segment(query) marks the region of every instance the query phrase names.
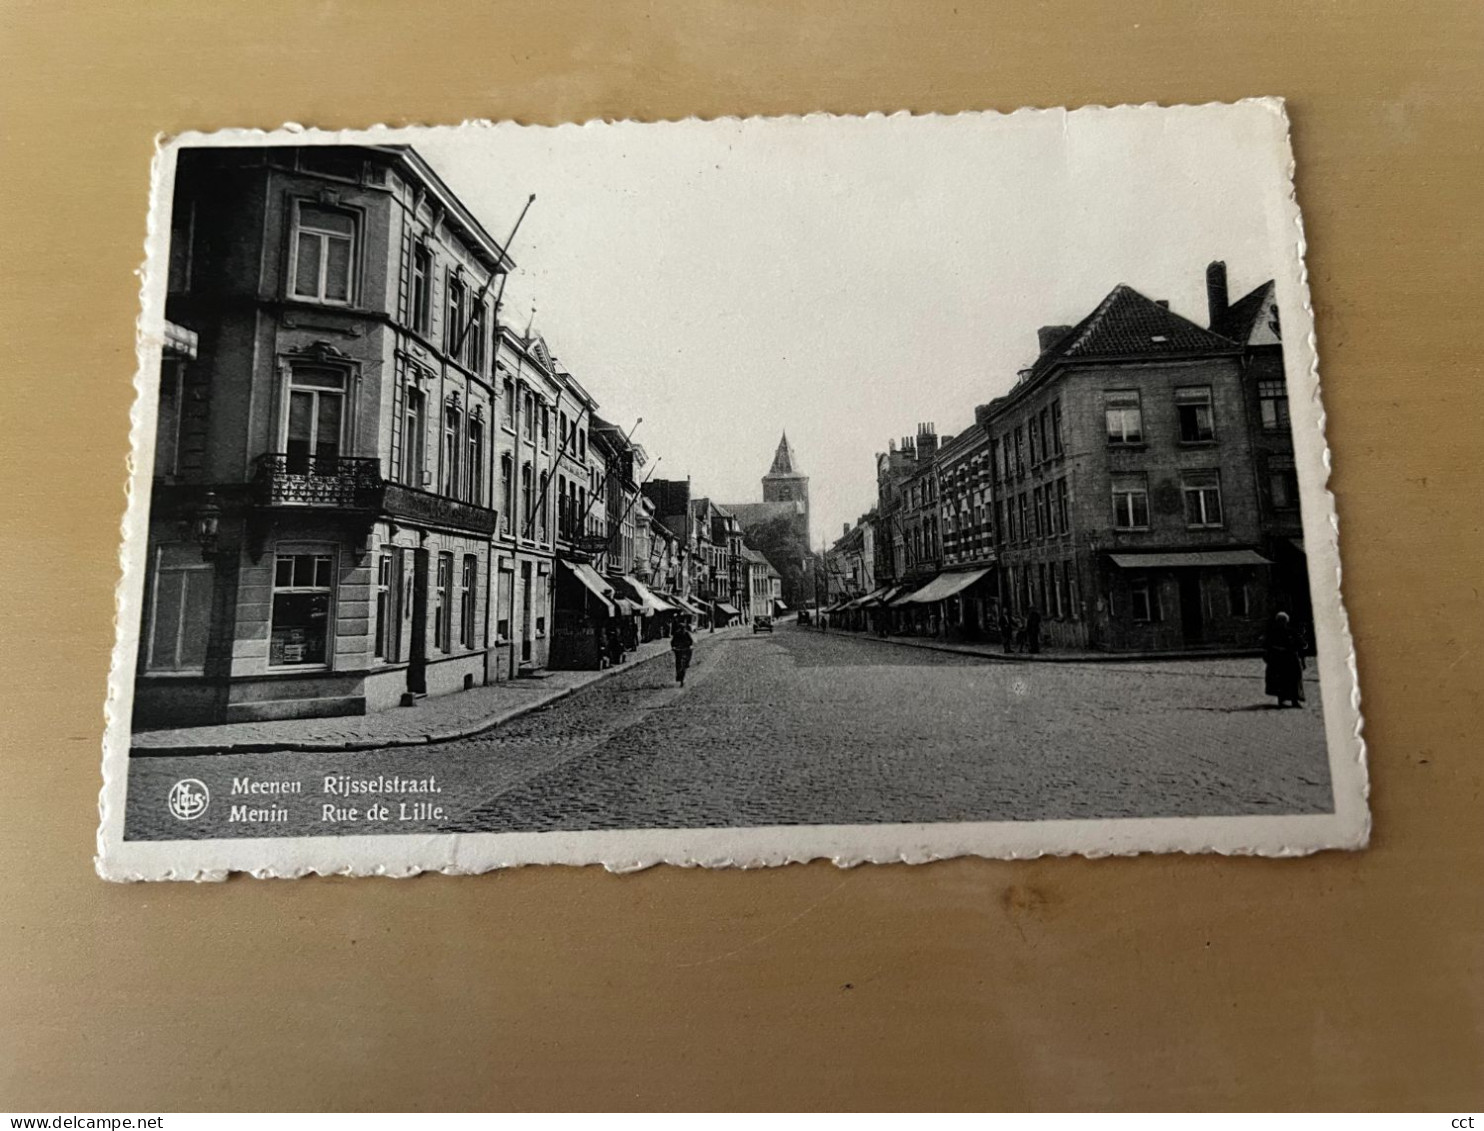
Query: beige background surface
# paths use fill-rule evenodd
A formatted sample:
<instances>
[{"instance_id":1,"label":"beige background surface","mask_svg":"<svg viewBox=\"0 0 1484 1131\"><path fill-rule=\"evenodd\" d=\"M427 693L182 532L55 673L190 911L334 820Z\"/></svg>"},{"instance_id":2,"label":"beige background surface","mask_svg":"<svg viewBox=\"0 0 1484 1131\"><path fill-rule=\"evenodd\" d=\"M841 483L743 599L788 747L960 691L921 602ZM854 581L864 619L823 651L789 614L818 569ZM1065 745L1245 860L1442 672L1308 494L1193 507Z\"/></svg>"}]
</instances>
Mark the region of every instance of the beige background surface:
<instances>
[{"instance_id":1,"label":"beige background surface","mask_svg":"<svg viewBox=\"0 0 1484 1131\"><path fill-rule=\"evenodd\" d=\"M1484 1102L1484 914L1480 681L1480 299L1484 6L1460 3L813 4L537 5L257 2L253 5L7 3L0 10L0 202L0 344L5 496L0 849L0 1109L611 1107L1415 1107L1477 1111ZM158 131L303 121L328 126L506 117L547 123L568 119L1226 100L1257 94L1286 95L1293 116L1346 569L1344 584L1360 655L1377 824L1371 851L1291 861L1186 857L733 872L534 869L482 877L115 886L94 879L91 861L137 299L151 135Z\"/></svg>"}]
</instances>

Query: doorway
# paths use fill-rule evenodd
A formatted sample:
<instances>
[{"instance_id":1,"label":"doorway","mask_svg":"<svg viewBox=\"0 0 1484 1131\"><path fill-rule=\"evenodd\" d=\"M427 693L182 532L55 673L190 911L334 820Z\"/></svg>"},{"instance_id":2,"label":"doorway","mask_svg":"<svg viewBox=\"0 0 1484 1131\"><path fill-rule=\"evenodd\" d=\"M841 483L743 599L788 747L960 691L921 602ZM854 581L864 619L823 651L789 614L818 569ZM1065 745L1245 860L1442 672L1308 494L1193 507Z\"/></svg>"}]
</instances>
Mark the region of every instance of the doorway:
<instances>
[{"instance_id":1,"label":"doorway","mask_svg":"<svg viewBox=\"0 0 1484 1131\"><path fill-rule=\"evenodd\" d=\"M1198 571L1184 570L1177 573L1178 581L1183 641L1188 644L1196 644L1202 642L1204 634L1204 628L1201 589L1201 577Z\"/></svg>"},{"instance_id":2,"label":"doorway","mask_svg":"<svg viewBox=\"0 0 1484 1131\"><path fill-rule=\"evenodd\" d=\"M413 565L411 619L407 674L407 692L414 695L426 695L427 643L427 608L430 556L428 549L418 548L413 551Z\"/></svg>"}]
</instances>

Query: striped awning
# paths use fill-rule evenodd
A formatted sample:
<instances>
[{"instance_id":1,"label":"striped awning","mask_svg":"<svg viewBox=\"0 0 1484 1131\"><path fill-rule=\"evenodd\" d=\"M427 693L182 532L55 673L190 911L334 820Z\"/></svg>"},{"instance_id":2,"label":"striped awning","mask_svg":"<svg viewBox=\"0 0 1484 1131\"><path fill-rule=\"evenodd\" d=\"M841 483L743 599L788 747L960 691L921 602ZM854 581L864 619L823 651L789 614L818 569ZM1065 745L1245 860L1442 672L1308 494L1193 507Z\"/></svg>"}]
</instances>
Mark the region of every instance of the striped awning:
<instances>
[{"instance_id":1,"label":"striped awning","mask_svg":"<svg viewBox=\"0 0 1484 1131\"><path fill-rule=\"evenodd\" d=\"M939 575L923 587L894 602L894 604L915 603L932 603L946 599L967 588L984 577L991 571L988 567L976 570L945 573Z\"/></svg>"}]
</instances>

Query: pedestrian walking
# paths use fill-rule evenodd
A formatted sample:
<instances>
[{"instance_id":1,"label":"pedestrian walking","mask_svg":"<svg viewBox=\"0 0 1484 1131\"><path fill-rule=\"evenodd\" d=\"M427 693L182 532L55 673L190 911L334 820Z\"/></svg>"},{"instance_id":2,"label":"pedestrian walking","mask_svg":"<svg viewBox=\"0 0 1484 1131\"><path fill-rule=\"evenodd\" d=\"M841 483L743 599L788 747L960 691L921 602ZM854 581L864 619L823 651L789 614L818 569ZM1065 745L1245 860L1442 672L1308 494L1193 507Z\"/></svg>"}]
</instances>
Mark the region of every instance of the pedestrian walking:
<instances>
[{"instance_id":1,"label":"pedestrian walking","mask_svg":"<svg viewBox=\"0 0 1484 1131\"><path fill-rule=\"evenodd\" d=\"M1264 638L1265 693L1275 698L1279 708L1289 706L1300 707L1304 701L1303 678L1304 662L1301 639L1291 626L1288 614L1280 611L1274 618Z\"/></svg>"},{"instance_id":2,"label":"pedestrian walking","mask_svg":"<svg viewBox=\"0 0 1484 1131\"><path fill-rule=\"evenodd\" d=\"M1025 620L1025 640L1027 653L1036 654L1040 652L1040 639L1041 615L1038 609L1033 606L1027 612Z\"/></svg>"},{"instance_id":3,"label":"pedestrian walking","mask_svg":"<svg viewBox=\"0 0 1484 1131\"><path fill-rule=\"evenodd\" d=\"M686 673L691 661L694 644L688 621L680 621L671 637L673 655L675 662L675 676L677 684L683 688L685 681Z\"/></svg>"},{"instance_id":4,"label":"pedestrian walking","mask_svg":"<svg viewBox=\"0 0 1484 1131\"><path fill-rule=\"evenodd\" d=\"M1013 653L1015 648L1015 628L1013 620L1007 609L1001 609L998 620L998 627L1001 638L1004 653Z\"/></svg>"}]
</instances>

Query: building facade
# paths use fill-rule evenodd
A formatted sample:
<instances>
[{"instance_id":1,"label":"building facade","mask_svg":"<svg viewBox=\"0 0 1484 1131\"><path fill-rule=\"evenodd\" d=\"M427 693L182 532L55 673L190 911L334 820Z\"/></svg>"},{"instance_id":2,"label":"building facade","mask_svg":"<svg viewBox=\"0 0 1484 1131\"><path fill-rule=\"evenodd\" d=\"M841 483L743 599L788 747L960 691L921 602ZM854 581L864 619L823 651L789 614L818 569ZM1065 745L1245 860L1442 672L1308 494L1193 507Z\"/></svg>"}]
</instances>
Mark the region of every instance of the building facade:
<instances>
[{"instance_id":1,"label":"building facade","mask_svg":"<svg viewBox=\"0 0 1484 1131\"><path fill-rule=\"evenodd\" d=\"M1043 328L1040 355L1010 393L990 403L982 415L994 474L1000 598L1016 617L1039 613L1042 639L1052 646L1128 651L1154 651L1253 646L1262 636L1270 563L1260 552L1262 529L1245 390L1242 348L1125 286L1118 286L1081 324Z\"/></svg>"},{"instance_id":2,"label":"building facade","mask_svg":"<svg viewBox=\"0 0 1484 1131\"><path fill-rule=\"evenodd\" d=\"M491 680L497 663L491 647L498 512L494 437L502 394L496 370L492 284L512 266L504 251L414 151L407 148L339 146L186 150L179 154L166 314L180 344L162 369L143 629L136 687L136 724L165 725L358 713Z\"/></svg>"}]
</instances>

